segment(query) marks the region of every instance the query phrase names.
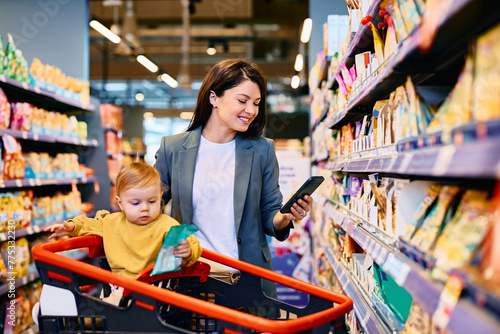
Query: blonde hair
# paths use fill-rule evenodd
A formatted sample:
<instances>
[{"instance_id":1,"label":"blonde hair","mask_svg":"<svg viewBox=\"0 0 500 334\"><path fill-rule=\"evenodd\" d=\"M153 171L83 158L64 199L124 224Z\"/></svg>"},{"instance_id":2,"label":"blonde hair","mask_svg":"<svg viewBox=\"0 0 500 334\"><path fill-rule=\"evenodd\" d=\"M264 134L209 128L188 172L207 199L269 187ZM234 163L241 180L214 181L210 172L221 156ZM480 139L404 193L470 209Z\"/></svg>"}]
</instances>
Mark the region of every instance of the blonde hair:
<instances>
[{"instance_id":1,"label":"blonde hair","mask_svg":"<svg viewBox=\"0 0 500 334\"><path fill-rule=\"evenodd\" d=\"M124 166L120 171L116 179L116 193L118 196L124 191L128 189L137 187L140 188L146 188L158 184L160 185L162 192L163 189L159 172L152 166L146 163L142 162L133 162Z\"/></svg>"}]
</instances>

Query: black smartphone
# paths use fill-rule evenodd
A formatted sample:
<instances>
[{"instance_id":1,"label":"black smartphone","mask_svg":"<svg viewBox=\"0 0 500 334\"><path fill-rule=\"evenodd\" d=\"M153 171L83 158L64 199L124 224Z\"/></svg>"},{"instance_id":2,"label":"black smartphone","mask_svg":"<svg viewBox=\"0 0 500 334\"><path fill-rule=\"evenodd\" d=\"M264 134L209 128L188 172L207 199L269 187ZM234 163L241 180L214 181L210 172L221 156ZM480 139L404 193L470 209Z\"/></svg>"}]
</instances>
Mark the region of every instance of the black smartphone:
<instances>
[{"instance_id":1,"label":"black smartphone","mask_svg":"<svg viewBox=\"0 0 500 334\"><path fill-rule=\"evenodd\" d=\"M302 198L306 195L311 195L324 180L324 176L312 176L300 187L288 201L284 204L280 210L281 213L291 213L291 207L298 199Z\"/></svg>"}]
</instances>

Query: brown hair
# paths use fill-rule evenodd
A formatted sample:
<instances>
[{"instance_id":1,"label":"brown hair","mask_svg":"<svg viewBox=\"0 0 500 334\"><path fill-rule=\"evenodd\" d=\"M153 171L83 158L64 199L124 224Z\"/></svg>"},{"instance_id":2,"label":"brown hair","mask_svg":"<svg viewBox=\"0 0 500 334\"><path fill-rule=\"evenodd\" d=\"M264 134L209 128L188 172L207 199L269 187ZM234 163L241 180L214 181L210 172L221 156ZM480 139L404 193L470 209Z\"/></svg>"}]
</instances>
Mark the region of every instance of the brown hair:
<instances>
[{"instance_id":1,"label":"brown hair","mask_svg":"<svg viewBox=\"0 0 500 334\"><path fill-rule=\"evenodd\" d=\"M146 163L142 162L133 162L124 166L120 171L116 179L116 194L119 196L122 192L131 188L137 187L146 188L158 184L159 184L161 188L161 179L159 174L157 170L152 166Z\"/></svg>"},{"instance_id":2,"label":"brown hair","mask_svg":"<svg viewBox=\"0 0 500 334\"><path fill-rule=\"evenodd\" d=\"M197 103L193 117L187 131L190 131L206 124L212 112L212 104L210 104L210 92L213 91L218 97L223 96L225 91L237 86L245 80L249 80L258 85L260 91L261 97L258 114L244 134L250 138L257 138L262 134L266 121L266 94L267 90L266 81L255 63L249 60L243 59L228 59L216 63L208 72L201 86L198 94Z\"/></svg>"}]
</instances>

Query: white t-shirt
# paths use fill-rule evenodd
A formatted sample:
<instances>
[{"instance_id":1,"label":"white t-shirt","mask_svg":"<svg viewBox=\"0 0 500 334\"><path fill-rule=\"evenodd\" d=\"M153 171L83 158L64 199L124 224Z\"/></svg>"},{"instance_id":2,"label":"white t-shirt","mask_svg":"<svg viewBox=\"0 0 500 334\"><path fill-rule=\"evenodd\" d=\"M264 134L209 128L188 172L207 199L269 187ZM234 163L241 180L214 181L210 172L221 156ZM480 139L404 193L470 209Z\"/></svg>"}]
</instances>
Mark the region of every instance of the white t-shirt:
<instances>
[{"instance_id":1,"label":"white t-shirt","mask_svg":"<svg viewBox=\"0 0 500 334\"><path fill-rule=\"evenodd\" d=\"M238 250L236 238L234 211L234 202L235 152L235 140L222 144L213 143L201 136L200 144L195 169L193 187L193 224L200 229L195 235L199 240L202 247L233 258L238 259ZM219 267L210 262L212 272L223 271L228 271L227 267Z\"/></svg>"}]
</instances>

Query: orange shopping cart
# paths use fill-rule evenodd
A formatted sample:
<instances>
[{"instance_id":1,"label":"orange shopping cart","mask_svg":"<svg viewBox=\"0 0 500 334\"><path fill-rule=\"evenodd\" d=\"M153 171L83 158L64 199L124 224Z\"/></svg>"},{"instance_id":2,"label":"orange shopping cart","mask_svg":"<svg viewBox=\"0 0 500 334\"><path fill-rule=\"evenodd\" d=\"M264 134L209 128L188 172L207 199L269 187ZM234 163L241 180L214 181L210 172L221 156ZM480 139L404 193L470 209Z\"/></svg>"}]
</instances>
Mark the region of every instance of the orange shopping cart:
<instances>
[{"instance_id":1,"label":"orange shopping cart","mask_svg":"<svg viewBox=\"0 0 500 334\"><path fill-rule=\"evenodd\" d=\"M231 285L209 275L210 268L208 264L200 261L180 271L151 276L152 267L148 268L133 279L116 274L92 264L66 257L57 253L71 249L88 248L90 258L105 257L101 238L97 236L82 236L34 246L32 252L43 286L38 317L39 333L229 333L328 333L333 322L352 310L352 300L348 297L317 286L203 249L202 257L236 269L241 273L237 282ZM304 307L297 307L266 296L260 288L262 278L309 294L309 304ZM107 303L94 294L87 292L86 286L112 284L123 287L123 298L118 306Z\"/></svg>"}]
</instances>

